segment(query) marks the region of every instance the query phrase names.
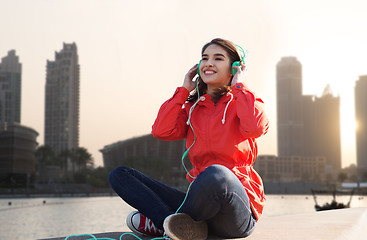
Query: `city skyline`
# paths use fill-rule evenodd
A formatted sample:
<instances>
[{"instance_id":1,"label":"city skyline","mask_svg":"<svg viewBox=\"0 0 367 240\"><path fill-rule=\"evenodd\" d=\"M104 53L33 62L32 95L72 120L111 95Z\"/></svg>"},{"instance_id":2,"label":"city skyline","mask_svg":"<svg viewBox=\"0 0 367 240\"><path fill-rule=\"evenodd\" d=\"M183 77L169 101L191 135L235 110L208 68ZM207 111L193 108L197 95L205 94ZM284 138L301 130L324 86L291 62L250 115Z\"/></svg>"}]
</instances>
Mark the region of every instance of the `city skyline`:
<instances>
[{"instance_id":1,"label":"city skyline","mask_svg":"<svg viewBox=\"0 0 367 240\"><path fill-rule=\"evenodd\" d=\"M277 154L276 131L275 65L283 56L295 56L303 65L303 94L320 96L326 85L330 83L333 93L341 97L342 166L348 166L356 161L355 153L354 86L359 76L367 74L367 63L364 57L367 53L367 34L358 26L364 26L367 20L363 11L367 6L363 1L352 1L347 4L337 1L308 1L303 2L285 1L235 1L228 3L217 1L184 1L145 1L141 2L119 1L102 2L98 1L67 1L51 3L39 0L6 2L1 0L4 12L0 17L0 26L3 36L0 41L0 56L5 56L9 50L15 49L23 66L22 87L22 124L33 128L41 134L37 140L41 145L44 141L44 96L46 59L52 59L52 53L64 43L76 42L81 67L80 146L85 147L93 154L97 166L102 164L102 154L98 151L110 143L149 133L159 107L167 99L172 95L176 87L182 85L183 78L189 68L199 61L201 46L215 37L226 38L248 50L247 66L247 83L252 90L265 101L266 111L270 119L269 133L259 141L259 154ZM212 16L215 11L225 16L217 19Z\"/></svg>"},{"instance_id":2,"label":"city skyline","mask_svg":"<svg viewBox=\"0 0 367 240\"><path fill-rule=\"evenodd\" d=\"M283 57L277 64L276 79L277 91L276 89L277 105L278 151L278 156L282 157L286 156L313 157L325 157L327 168L336 175L340 171L341 167L340 108L340 97L334 97L329 85L325 86L322 96L318 97L314 95L304 95L302 89L302 64L298 61L296 57Z\"/></svg>"}]
</instances>

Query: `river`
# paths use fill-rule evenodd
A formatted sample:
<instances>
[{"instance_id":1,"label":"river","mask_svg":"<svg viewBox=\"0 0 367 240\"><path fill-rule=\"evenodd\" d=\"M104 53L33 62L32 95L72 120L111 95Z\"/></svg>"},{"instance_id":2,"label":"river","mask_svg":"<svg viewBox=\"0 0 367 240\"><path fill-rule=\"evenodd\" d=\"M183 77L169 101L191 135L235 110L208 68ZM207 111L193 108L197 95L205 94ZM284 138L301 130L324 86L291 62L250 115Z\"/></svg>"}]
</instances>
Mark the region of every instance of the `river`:
<instances>
[{"instance_id":1,"label":"river","mask_svg":"<svg viewBox=\"0 0 367 240\"><path fill-rule=\"evenodd\" d=\"M80 197L58 198L28 198L6 199L0 199L0 240L23 240L49 238L90 233L113 232L128 231L125 221L127 214L133 209L126 204L118 197L113 196L111 197ZM314 200L312 195L267 195L267 200L264 211L263 216L272 216L314 212ZM351 207L367 207L367 196L354 196L351 203ZM321 196L316 199L320 205L331 200L331 196ZM349 196L340 196L336 200L346 202L349 200Z\"/></svg>"}]
</instances>

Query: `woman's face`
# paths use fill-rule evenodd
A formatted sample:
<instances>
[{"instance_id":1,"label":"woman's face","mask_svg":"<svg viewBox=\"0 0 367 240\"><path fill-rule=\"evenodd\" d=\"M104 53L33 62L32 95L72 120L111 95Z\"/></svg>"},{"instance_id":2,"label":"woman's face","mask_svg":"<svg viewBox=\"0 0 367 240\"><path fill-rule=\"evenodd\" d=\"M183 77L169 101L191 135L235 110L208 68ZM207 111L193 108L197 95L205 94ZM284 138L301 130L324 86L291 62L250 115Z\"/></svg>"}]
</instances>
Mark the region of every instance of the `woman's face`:
<instances>
[{"instance_id":1,"label":"woman's face","mask_svg":"<svg viewBox=\"0 0 367 240\"><path fill-rule=\"evenodd\" d=\"M216 88L229 85L232 76L231 69L231 62L229 57L226 51L220 45L212 44L206 48L202 55L202 58L200 66L200 76L204 82L208 85L208 92Z\"/></svg>"}]
</instances>

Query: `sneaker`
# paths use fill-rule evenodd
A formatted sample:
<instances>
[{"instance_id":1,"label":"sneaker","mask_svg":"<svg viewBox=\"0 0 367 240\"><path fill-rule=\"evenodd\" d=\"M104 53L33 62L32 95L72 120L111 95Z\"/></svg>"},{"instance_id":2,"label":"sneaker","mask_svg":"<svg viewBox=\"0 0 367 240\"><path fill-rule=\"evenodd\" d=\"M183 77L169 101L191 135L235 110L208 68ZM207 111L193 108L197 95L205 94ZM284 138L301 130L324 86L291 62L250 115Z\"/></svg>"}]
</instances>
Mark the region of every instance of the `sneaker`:
<instances>
[{"instance_id":1,"label":"sneaker","mask_svg":"<svg viewBox=\"0 0 367 240\"><path fill-rule=\"evenodd\" d=\"M162 230L158 229L150 219L144 216L144 215L137 211L132 211L127 217L126 223L130 230L134 232L135 233L140 234L145 236L149 236L162 237L164 233Z\"/></svg>"},{"instance_id":2,"label":"sneaker","mask_svg":"<svg viewBox=\"0 0 367 240\"><path fill-rule=\"evenodd\" d=\"M194 221L189 215L182 213L174 214L168 216L164 221L163 227L167 235L173 240L203 240L207 239L208 233L208 227L206 221Z\"/></svg>"}]
</instances>

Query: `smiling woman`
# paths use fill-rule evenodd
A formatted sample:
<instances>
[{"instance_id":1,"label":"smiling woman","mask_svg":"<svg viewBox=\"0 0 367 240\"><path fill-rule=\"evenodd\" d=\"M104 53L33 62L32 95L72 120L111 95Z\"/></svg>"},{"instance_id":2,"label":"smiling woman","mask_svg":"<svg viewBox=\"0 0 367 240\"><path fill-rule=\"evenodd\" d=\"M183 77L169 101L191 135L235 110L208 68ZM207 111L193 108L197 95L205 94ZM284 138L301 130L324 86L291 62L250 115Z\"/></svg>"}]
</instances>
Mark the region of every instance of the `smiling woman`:
<instances>
[{"instance_id":1,"label":"smiling woman","mask_svg":"<svg viewBox=\"0 0 367 240\"><path fill-rule=\"evenodd\" d=\"M152 135L159 140L170 141L186 139L186 150L182 157L183 161L186 154L194 168L187 172L186 178L190 183L187 193L179 191L156 180L128 166L117 167L109 174L110 185L122 199L138 210L128 215L127 224L134 233L153 236L167 235L173 240L186 239L205 240L209 234L227 238L250 236L263 211L265 196L261 179L252 166L256 159L258 150L256 139L266 134L269 126L268 119L264 111L264 103L246 86L243 59L235 44L225 39L216 38L203 46L201 63L191 67L185 75L182 87L177 87L173 96L162 104L152 127Z\"/></svg>"}]
</instances>

